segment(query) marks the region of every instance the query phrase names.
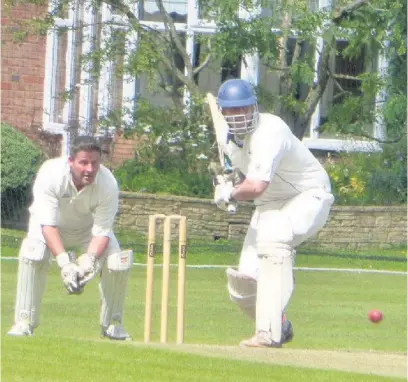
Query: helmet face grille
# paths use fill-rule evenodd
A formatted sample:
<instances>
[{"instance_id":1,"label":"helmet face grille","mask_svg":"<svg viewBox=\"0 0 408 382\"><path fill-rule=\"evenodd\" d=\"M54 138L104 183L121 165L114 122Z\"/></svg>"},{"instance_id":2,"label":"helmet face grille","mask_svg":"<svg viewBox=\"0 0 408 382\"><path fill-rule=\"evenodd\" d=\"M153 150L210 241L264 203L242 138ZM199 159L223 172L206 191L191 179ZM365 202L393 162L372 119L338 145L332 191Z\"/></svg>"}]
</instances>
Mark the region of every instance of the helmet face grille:
<instances>
[{"instance_id":1,"label":"helmet face grille","mask_svg":"<svg viewBox=\"0 0 408 382\"><path fill-rule=\"evenodd\" d=\"M231 134L238 135L245 135L250 133L254 131L258 125L259 115L258 107L255 103L252 108L252 110L249 110L248 113L242 114L234 114L224 115L224 117L229 126L229 130Z\"/></svg>"}]
</instances>

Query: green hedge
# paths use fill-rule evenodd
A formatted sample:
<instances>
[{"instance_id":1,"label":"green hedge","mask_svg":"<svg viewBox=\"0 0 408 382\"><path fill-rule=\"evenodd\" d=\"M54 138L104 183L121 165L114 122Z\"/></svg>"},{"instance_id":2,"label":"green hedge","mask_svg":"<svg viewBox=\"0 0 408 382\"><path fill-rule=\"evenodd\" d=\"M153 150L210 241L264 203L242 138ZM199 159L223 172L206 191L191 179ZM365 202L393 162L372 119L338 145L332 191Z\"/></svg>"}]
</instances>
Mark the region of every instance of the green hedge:
<instances>
[{"instance_id":1,"label":"green hedge","mask_svg":"<svg viewBox=\"0 0 408 382\"><path fill-rule=\"evenodd\" d=\"M331 179L333 191L337 205L398 205L405 204L407 199L407 166L406 143L402 142L398 144L385 145L382 152L372 153L347 153L334 157L329 158L325 165Z\"/></svg>"},{"instance_id":2,"label":"green hedge","mask_svg":"<svg viewBox=\"0 0 408 382\"><path fill-rule=\"evenodd\" d=\"M374 153L352 153L332 154L325 162L325 167L330 176L336 205L398 205L406 203L407 195L407 167L406 144L405 143L385 145L382 152ZM156 164L144 164L136 159L128 161L114 172L123 191L158 193L207 198L213 198L213 190L211 176L204 166L195 172L177 168L177 161L167 156L167 168Z\"/></svg>"},{"instance_id":3,"label":"green hedge","mask_svg":"<svg viewBox=\"0 0 408 382\"><path fill-rule=\"evenodd\" d=\"M25 135L6 123L1 123L1 215L2 219L8 219L17 218L23 209L26 207L29 200L31 187L36 173L39 167L45 158L39 148L29 139Z\"/></svg>"},{"instance_id":4,"label":"green hedge","mask_svg":"<svg viewBox=\"0 0 408 382\"><path fill-rule=\"evenodd\" d=\"M119 168L113 171L122 191L144 192L151 193L159 193L171 195L186 196L206 198L212 197L213 188L211 179L209 173L204 171L198 172L189 172L185 169L170 168L162 169L152 166L139 164L136 160L130 160L125 163Z\"/></svg>"},{"instance_id":5,"label":"green hedge","mask_svg":"<svg viewBox=\"0 0 408 382\"><path fill-rule=\"evenodd\" d=\"M7 124L1 123L1 193L8 189L14 189L31 185L36 172L44 158L39 148L29 139L22 133Z\"/></svg>"}]
</instances>

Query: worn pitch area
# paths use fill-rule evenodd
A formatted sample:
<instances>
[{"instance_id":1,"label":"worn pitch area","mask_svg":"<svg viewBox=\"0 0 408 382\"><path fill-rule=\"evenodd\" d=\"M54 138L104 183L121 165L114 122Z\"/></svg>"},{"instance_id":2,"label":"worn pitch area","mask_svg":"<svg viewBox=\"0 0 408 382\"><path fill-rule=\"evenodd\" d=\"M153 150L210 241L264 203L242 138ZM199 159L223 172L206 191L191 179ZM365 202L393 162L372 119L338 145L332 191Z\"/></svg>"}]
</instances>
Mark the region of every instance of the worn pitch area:
<instances>
[{"instance_id":1,"label":"worn pitch area","mask_svg":"<svg viewBox=\"0 0 408 382\"><path fill-rule=\"evenodd\" d=\"M407 374L407 357L405 353L394 353L378 351L317 350L315 349L284 349L242 348L238 346L225 346L190 344L177 345L171 344L166 345L153 343L148 345L138 342L129 342L135 346L150 346L186 353L192 353L206 356L267 363L281 365L323 369L331 369L358 373L392 377L406 378Z\"/></svg>"}]
</instances>

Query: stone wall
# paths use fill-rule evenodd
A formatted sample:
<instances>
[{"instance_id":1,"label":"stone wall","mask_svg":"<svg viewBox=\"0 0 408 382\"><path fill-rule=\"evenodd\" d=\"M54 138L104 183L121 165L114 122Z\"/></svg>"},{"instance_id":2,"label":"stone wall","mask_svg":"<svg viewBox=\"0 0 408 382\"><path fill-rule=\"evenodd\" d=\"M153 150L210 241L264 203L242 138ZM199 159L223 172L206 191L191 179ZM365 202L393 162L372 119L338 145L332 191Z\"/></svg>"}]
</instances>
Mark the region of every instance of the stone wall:
<instances>
[{"instance_id":1,"label":"stone wall","mask_svg":"<svg viewBox=\"0 0 408 382\"><path fill-rule=\"evenodd\" d=\"M240 206L237 214L230 216L217 208L211 200L172 196L165 196L137 193L121 192L120 213L117 220L117 227L145 234L148 228L148 215L157 213L186 215L188 219L188 234L189 238L214 240L214 238L236 239L243 240L253 209L252 203L244 203ZM407 244L407 211L406 206L381 207L346 207L334 206L326 226L316 237L309 239L308 243L321 248L346 249L360 249L372 247L386 248L396 245Z\"/></svg>"}]
</instances>

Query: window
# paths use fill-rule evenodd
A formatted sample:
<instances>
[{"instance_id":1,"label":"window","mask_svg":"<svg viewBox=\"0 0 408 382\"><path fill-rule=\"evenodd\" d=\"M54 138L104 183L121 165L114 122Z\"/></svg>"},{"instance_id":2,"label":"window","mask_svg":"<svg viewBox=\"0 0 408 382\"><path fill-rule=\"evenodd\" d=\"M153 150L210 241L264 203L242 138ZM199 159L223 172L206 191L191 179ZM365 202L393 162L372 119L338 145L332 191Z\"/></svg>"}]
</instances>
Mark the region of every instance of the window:
<instances>
[{"instance_id":1,"label":"window","mask_svg":"<svg viewBox=\"0 0 408 382\"><path fill-rule=\"evenodd\" d=\"M342 52L348 45L348 41L337 41L337 48L339 53L334 60L334 74L333 76L338 85L334 87L332 97L333 104L342 102L346 94L350 93L356 95L362 95L360 88L361 80L354 78L365 72L365 53L363 50L360 56L352 59L343 56Z\"/></svg>"},{"instance_id":2,"label":"window","mask_svg":"<svg viewBox=\"0 0 408 382\"><path fill-rule=\"evenodd\" d=\"M361 81L356 77L369 69L369 66L366 61L366 53L364 49L359 56L351 59L343 56L342 51L347 48L349 42L342 40L336 42L337 46L338 54L331 59L331 71L333 74L333 78L329 80L327 87L321 102L320 125L326 122L328 116L333 105L342 103L347 95L362 95L361 90ZM332 137L329 133L322 132L319 137Z\"/></svg>"},{"instance_id":3,"label":"window","mask_svg":"<svg viewBox=\"0 0 408 382\"><path fill-rule=\"evenodd\" d=\"M66 76L66 71L67 65L65 57L68 43L68 36L65 28L60 28L56 31L55 42L55 47L54 51L55 57L53 57L54 64L53 67L54 70L53 75L55 81L52 85L51 96L48 100L49 104L50 122L63 123L63 114L65 102Z\"/></svg>"},{"instance_id":4,"label":"window","mask_svg":"<svg viewBox=\"0 0 408 382\"><path fill-rule=\"evenodd\" d=\"M128 85L132 86L132 82L118 74L118 68L122 65L125 48L125 38L119 29L103 27L104 22L112 16L108 6L104 5L99 9L91 7L86 3L76 0L73 5L63 18L56 20L55 28L49 32L47 39L46 76L45 80L44 113L43 118L45 129L52 130L58 124L63 124L72 137L78 134L102 134L99 130L99 121L114 109L121 108L124 95L125 79ZM106 41L112 38L116 43L116 55L108 62L92 54L101 48Z\"/></svg>"},{"instance_id":5,"label":"window","mask_svg":"<svg viewBox=\"0 0 408 382\"><path fill-rule=\"evenodd\" d=\"M242 57L237 57L237 61L225 60L223 61L221 67L221 83L231 78L238 78L240 77L241 67Z\"/></svg>"},{"instance_id":6,"label":"window","mask_svg":"<svg viewBox=\"0 0 408 382\"><path fill-rule=\"evenodd\" d=\"M163 5L166 11L168 12L175 22L183 23L187 23L187 0L163 0ZM159 9L156 4L156 0L144 0L139 2L139 14L140 20L149 21L156 21L161 22L162 20Z\"/></svg>"},{"instance_id":7,"label":"window","mask_svg":"<svg viewBox=\"0 0 408 382\"><path fill-rule=\"evenodd\" d=\"M109 68L109 73L107 73L109 80L109 84L108 89L109 99L108 104L114 111L122 107L123 89L123 76L121 73L121 69L123 66L126 47L126 37L123 31L119 30L114 31L112 36L114 43L114 57Z\"/></svg>"}]
</instances>

